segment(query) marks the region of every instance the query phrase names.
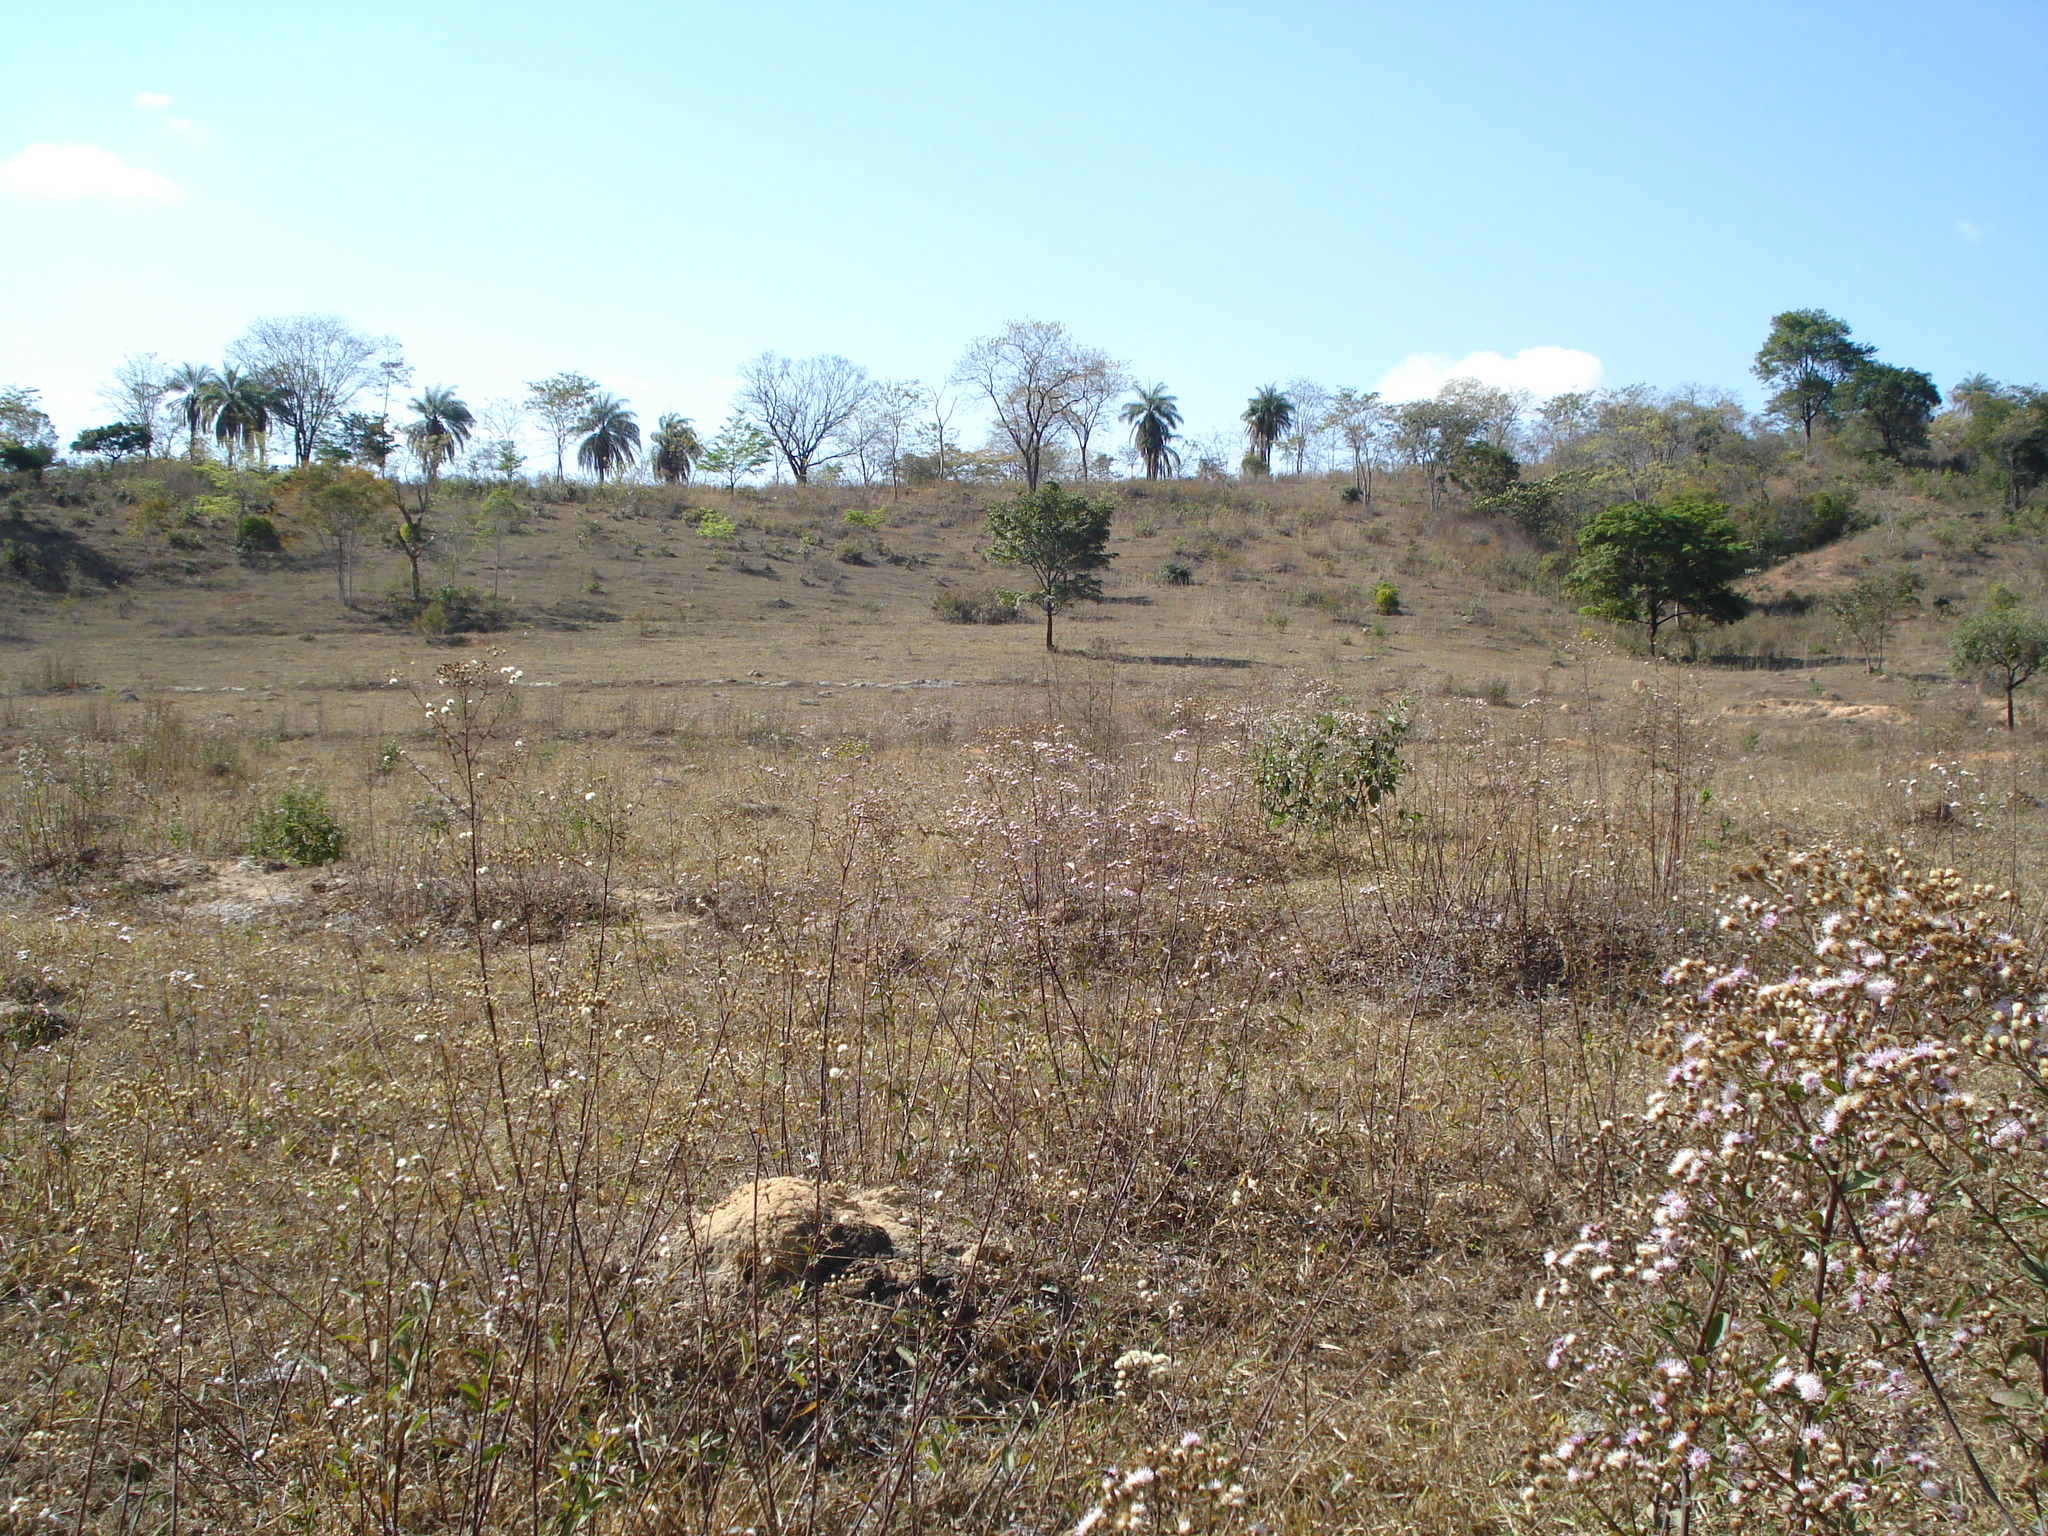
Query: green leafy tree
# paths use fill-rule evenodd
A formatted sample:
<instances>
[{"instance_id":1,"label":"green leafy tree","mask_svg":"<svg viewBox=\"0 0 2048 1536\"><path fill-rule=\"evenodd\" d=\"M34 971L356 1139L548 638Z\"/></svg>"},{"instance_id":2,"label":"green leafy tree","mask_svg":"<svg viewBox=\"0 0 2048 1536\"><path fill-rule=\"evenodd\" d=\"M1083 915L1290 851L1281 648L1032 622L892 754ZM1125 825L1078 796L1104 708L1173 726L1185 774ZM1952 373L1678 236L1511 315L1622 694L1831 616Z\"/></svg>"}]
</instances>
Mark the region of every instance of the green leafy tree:
<instances>
[{"instance_id":1,"label":"green leafy tree","mask_svg":"<svg viewBox=\"0 0 2048 1536\"><path fill-rule=\"evenodd\" d=\"M14 472L27 474L39 483L45 470L55 461L55 450L45 443L24 443L0 440L0 467Z\"/></svg>"},{"instance_id":2,"label":"green leafy tree","mask_svg":"<svg viewBox=\"0 0 2048 1536\"><path fill-rule=\"evenodd\" d=\"M1176 399L1162 382L1148 389L1138 388L1135 399L1124 404L1120 419L1131 428L1132 443L1144 466L1146 479L1153 482L1179 470L1179 456L1173 445L1182 422Z\"/></svg>"},{"instance_id":3,"label":"green leafy tree","mask_svg":"<svg viewBox=\"0 0 2048 1536\"><path fill-rule=\"evenodd\" d=\"M1881 455L1896 460L1928 443L1928 424L1941 402L1941 394L1930 376L1923 371L1867 361L1858 365L1836 389L1836 407L1851 419L1865 424L1878 438Z\"/></svg>"},{"instance_id":4,"label":"green leafy tree","mask_svg":"<svg viewBox=\"0 0 2048 1536\"><path fill-rule=\"evenodd\" d=\"M694 466L704 457L705 449L689 418L666 413L658 420L657 429L650 442L650 467L658 478L669 484L688 484Z\"/></svg>"},{"instance_id":5,"label":"green leafy tree","mask_svg":"<svg viewBox=\"0 0 2048 1536\"><path fill-rule=\"evenodd\" d=\"M395 480L391 486L399 518L391 538L408 562L412 602L420 606L425 600L419 563L435 539L430 522L443 465L453 462L476 426L473 412L449 386L431 386L410 403L416 418L405 427L406 443L420 471L417 480L409 487Z\"/></svg>"},{"instance_id":6,"label":"green leafy tree","mask_svg":"<svg viewBox=\"0 0 2048 1536\"><path fill-rule=\"evenodd\" d=\"M1102 587L1096 573L1116 558L1107 548L1113 512L1111 504L1068 493L1052 480L988 509L989 544L988 557L997 564L1024 567L1038 583L1036 590L1020 594L1020 600L1041 608L1046 617L1045 646L1054 651L1053 617L1081 601L1101 601Z\"/></svg>"},{"instance_id":7,"label":"green leafy tree","mask_svg":"<svg viewBox=\"0 0 2048 1536\"><path fill-rule=\"evenodd\" d=\"M1451 480L1474 498L1494 497L1506 492L1520 481L1521 464L1511 452L1482 439L1474 439L1458 445L1447 467Z\"/></svg>"},{"instance_id":8,"label":"green leafy tree","mask_svg":"<svg viewBox=\"0 0 2048 1536\"><path fill-rule=\"evenodd\" d=\"M336 464L357 464L383 475L392 456L398 450L398 440L386 419L378 415L363 413L346 413L323 440L317 456L324 462Z\"/></svg>"},{"instance_id":9,"label":"green leafy tree","mask_svg":"<svg viewBox=\"0 0 2048 1536\"><path fill-rule=\"evenodd\" d=\"M316 462L287 475L280 502L293 520L315 531L334 552L338 600L345 609L354 607L353 578L355 554L362 538L378 523L389 504L389 487L362 468Z\"/></svg>"},{"instance_id":10,"label":"green leafy tree","mask_svg":"<svg viewBox=\"0 0 2048 1536\"><path fill-rule=\"evenodd\" d=\"M742 412L735 411L699 460L703 472L721 481L735 498L739 483L767 466L771 461L774 449L772 441Z\"/></svg>"},{"instance_id":11,"label":"green leafy tree","mask_svg":"<svg viewBox=\"0 0 2048 1536\"><path fill-rule=\"evenodd\" d=\"M641 434L635 417L624 402L608 394L600 394L592 402L578 429L586 434L578 449L578 465L593 472L602 487L608 474L630 466L637 461L641 446Z\"/></svg>"},{"instance_id":12,"label":"green leafy tree","mask_svg":"<svg viewBox=\"0 0 2048 1536\"><path fill-rule=\"evenodd\" d=\"M23 386L0 387L0 444L55 447L57 440L53 424L48 416L40 407L40 390Z\"/></svg>"},{"instance_id":13,"label":"green leafy tree","mask_svg":"<svg viewBox=\"0 0 2048 1536\"><path fill-rule=\"evenodd\" d=\"M1668 622L1691 617L1722 625L1743 617L1748 604L1730 585L1750 568L1750 552L1724 505L1711 499L1681 497L1662 503L1623 502L1596 513L1578 530L1578 560L1567 577L1567 586L1589 600L1579 611L1616 622L1640 624L1647 628L1650 654L1656 656L1659 630Z\"/></svg>"},{"instance_id":14,"label":"green leafy tree","mask_svg":"<svg viewBox=\"0 0 2048 1536\"><path fill-rule=\"evenodd\" d=\"M2014 695L2048 660L2048 622L2035 614L2023 611L2008 599L1958 625L1951 637L1951 662L1957 672L1987 677L2003 690L2007 730L2015 729Z\"/></svg>"},{"instance_id":15,"label":"green leafy tree","mask_svg":"<svg viewBox=\"0 0 2048 1536\"><path fill-rule=\"evenodd\" d=\"M1767 410L1785 420L1798 422L1810 442L1815 423L1835 420L1837 388L1870 358L1873 348L1850 341L1850 326L1817 308L1783 312L1773 318L1771 329L1753 364L1754 375L1777 391L1767 403Z\"/></svg>"},{"instance_id":16,"label":"green leafy tree","mask_svg":"<svg viewBox=\"0 0 2048 1536\"><path fill-rule=\"evenodd\" d=\"M503 563L502 556L505 537L524 532L528 521L527 513L514 496L508 485L500 485L492 489L467 519L472 532L490 542L493 553L493 599L500 596Z\"/></svg>"},{"instance_id":17,"label":"green leafy tree","mask_svg":"<svg viewBox=\"0 0 2048 1536\"><path fill-rule=\"evenodd\" d=\"M147 455L152 435L147 427L139 423L118 422L104 426L86 429L78 434L71 444L71 451L104 458L111 462L119 462L131 454Z\"/></svg>"},{"instance_id":18,"label":"green leafy tree","mask_svg":"<svg viewBox=\"0 0 2048 1536\"><path fill-rule=\"evenodd\" d=\"M1251 398L1240 417L1246 428L1251 453L1257 457L1262 472L1270 473L1272 452L1275 444L1295 423L1295 405L1292 399L1277 386L1269 384L1260 388Z\"/></svg>"},{"instance_id":19,"label":"green leafy tree","mask_svg":"<svg viewBox=\"0 0 2048 1536\"><path fill-rule=\"evenodd\" d=\"M2048 474L2048 394L2032 386L2000 384L1981 374L1965 379L1951 393L1951 398L1964 418L1963 445L1975 469L2002 485L2008 510L2016 512L2020 503Z\"/></svg>"}]
</instances>

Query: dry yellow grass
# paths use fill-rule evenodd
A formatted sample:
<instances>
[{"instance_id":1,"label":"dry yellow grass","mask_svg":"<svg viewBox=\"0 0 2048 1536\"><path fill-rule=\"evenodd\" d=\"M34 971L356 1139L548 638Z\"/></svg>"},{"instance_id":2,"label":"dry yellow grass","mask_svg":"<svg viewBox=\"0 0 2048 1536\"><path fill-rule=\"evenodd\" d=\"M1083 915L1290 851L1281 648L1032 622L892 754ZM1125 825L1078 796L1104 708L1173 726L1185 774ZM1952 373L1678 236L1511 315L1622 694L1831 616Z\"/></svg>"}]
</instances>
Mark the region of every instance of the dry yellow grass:
<instances>
[{"instance_id":1,"label":"dry yellow grass","mask_svg":"<svg viewBox=\"0 0 2048 1536\"><path fill-rule=\"evenodd\" d=\"M151 588L122 619L96 599L35 614L0 716L6 873L0 1213L0 1507L14 1530L1065 1531L1097 1501L1103 1472L1199 1432L1234 1502L1218 1509L1186 1475L1189 1518L1278 1531L1508 1531L1518 1519L1522 1456L1557 1429L1532 1301L1545 1249L1615 1191L1594 1132L1641 1102L1657 971L1681 950L1710 944L1710 884L1779 835L1883 842L2039 891L2041 741L1989 733L1982 699L1938 676L1935 622L1910 629L1891 675L1647 667L1530 591L1492 591L1497 554L1408 513L1351 521L1211 507L1127 557L1114 603L1048 660L1027 628L939 626L927 613L932 569L862 568L761 618L737 605L760 577L706 571L707 614L505 635L452 652L382 629L172 637L204 614L189 588ZM989 1255L925 1294L797 1283L713 1296L679 1231L739 1186L775 1176L867 1188ZM1333 833L1272 829L1244 784L1242 749L1275 710L1316 687L1371 705L1411 698L1410 776L1381 818ZM344 862L304 870L238 862L260 809L320 788L350 840ZM1195 589L1152 586L1140 565L1201 533L1215 543ZM1351 616L1343 586L1391 573L1412 617ZM253 608L311 604L316 572L246 578ZM970 532L937 503L912 509L943 569Z\"/></svg>"}]
</instances>

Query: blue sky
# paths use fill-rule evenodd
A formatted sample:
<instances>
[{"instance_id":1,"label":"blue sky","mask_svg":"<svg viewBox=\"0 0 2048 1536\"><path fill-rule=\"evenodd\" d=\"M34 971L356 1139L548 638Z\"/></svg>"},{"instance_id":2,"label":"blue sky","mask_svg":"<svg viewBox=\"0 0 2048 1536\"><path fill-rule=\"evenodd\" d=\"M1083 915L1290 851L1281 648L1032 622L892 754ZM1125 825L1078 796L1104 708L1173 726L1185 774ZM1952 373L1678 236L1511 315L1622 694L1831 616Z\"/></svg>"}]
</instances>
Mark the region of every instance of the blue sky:
<instances>
[{"instance_id":1,"label":"blue sky","mask_svg":"<svg viewBox=\"0 0 2048 1536\"><path fill-rule=\"evenodd\" d=\"M562 368L592 373L641 411L719 420L737 363L760 350L843 353L887 376L943 377L967 340L1017 316L1056 320L1178 392L1194 432L1225 429L1257 384L1304 375L1335 385L1423 380L1469 354L1564 348L1596 358L1605 380L1752 387L1745 370L1773 311L1814 304L1844 317L1889 360L1928 368L1945 387L1969 371L2044 383L2048 5L2025 3L1329 3L1006 3L507 4L151 5L69 0L8 6L9 85L0 103L0 381L38 385L66 435L105 416L92 394L126 350L211 361L253 316L321 309L400 339L423 381L452 383L475 403ZM1543 352L1520 375L1540 388L1596 365Z\"/></svg>"}]
</instances>

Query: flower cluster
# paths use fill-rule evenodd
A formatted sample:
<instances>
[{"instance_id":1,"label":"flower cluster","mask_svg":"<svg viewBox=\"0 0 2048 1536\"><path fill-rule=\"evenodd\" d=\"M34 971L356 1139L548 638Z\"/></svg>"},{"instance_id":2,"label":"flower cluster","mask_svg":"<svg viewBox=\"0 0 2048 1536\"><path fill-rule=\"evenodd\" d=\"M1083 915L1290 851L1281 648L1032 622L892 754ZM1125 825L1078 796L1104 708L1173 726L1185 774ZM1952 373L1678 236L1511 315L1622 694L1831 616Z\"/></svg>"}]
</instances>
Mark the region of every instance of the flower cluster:
<instances>
[{"instance_id":1,"label":"flower cluster","mask_svg":"<svg viewBox=\"0 0 2048 1536\"><path fill-rule=\"evenodd\" d=\"M1110 1467L1102 1474L1100 1498L1075 1526L1071 1536L1086 1536L1093 1531L1217 1532L1234 1529L1246 1499L1242 1468L1191 1431L1171 1445L1161 1446L1129 1468Z\"/></svg>"},{"instance_id":2,"label":"flower cluster","mask_svg":"<svg viewBox=\"0 0 2048 1536\"><path fill-rule=\"evenodd\" d=\"M1561 1493L1596 1503L1615 1530L1693 1528L1711 1510L1717 1529L1807 1531L1947 1527L1971 1504L2003 1523L2045 1489L2048 1235L2041 1230L2048 1166L2048 1094L2039 1071L2048 977L2007 926L2010 898L1944 870L1916 874L1894 858L1825 849L1775 857L1747 870L1721 925L1742 951L1723 964L1689 959L1670 970L1664 1026L1653 1046L1668 1068L1644 1112L1602 1132L1609 1164L1633 1170L1642 1196L1547 1258L1540 1303L1569 1320L1547 1351L1566 1408L1559 1441L1533 1458L1528 1502Z\"/></svg>"}]
</instances>

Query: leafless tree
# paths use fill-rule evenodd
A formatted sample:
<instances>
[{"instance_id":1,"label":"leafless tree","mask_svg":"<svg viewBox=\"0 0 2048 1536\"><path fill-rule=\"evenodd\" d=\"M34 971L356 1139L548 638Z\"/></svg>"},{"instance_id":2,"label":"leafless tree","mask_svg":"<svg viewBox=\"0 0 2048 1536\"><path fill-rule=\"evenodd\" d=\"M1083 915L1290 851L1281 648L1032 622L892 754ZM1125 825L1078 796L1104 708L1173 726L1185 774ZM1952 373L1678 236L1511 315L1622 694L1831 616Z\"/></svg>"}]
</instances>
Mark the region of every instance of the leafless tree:
<instances>
[{"instance_id":1,"label":"leafless tree","mask_svg":"<svg viewBox=\"0 0 2048 1536\"><path fill-rule=\"evenodd\" d=\"M261 378L273 395L270 416L290 432L292 457L301 465L310 463L320 435L340 418L354 399L378 377L377 360L396 346L390 339L356 333L336 314L306 314L260 319L229 350L229 360Z\"/></svg>"},{"instance_id":2,"label":"leafless tree","mask_svg":"<svg viewBox=\"0 0 2048 1536\"><path fill-rule=\"evenodd\" d=\"M934 478L944 480L950 477L947 455L949 441L948 432L959 405L959 397L942 384L926 391L923 404L927 414L918 429L917 438L920 443L931 446Z\"/></svg>"},{"instance_id":3,"label":"leafless tree","mask_svg":"<svg viewBox=\"0 0 2048 1536\"><path fill-rule=\"evenodd\" d=\"M1306 377L1288 381L1284 391L1294 405L1294 430L1283 442L1284 450L1292 460L1293 473L1298 476L1305 474L1313 467L1320 469L1319 447L1326 430L1325 421L1331 397L1330 390Z\"/></svg>"},{"instance_id":4,"label":"leafless tree","mask_svg":"<svg viewBox=\"0 0 2048 1536\"><path fill-rule=\"evenodd\" d=\"M848 450L833 441L867 401L875 387L865 369L835 354L803 359L785 359L770 351L742 365L740 398L775 443L795 482L807 484L812 466L845 456ZM838 451L825 451L831 443Z\"/></svg>"},{"instance_id":5,"label":"leafless tree","mask_svg":"<svg viewBox=\"0 0 2048 1536\"><path fill-rule=\"evenodd\" d=\"M1074 440L1079 456L1081 477L1085 482L1090 476L1091 442L1093 435L1110 419L1112 407L1135 383L1123 363L1110 358L1106 352L1091 349L1076 352L1080 367L1069 404L1062 414L1062 423Z\"/></svg>"},{"instance_id":6,"label":"leafless tree","mask_svg":"<svg viewBox=\"0 0 2048 1536\"><path fill-rule=\"evenodd\" d=\"M171 368L157 353L126 355L109 382L99 392L99 398L115 415L119 421L142 427L149 435L149 445L143 450L146 459L157 443L170 435L165 429L170 423L164 406L174 391L170 381Z\"/></svg>"},{"instance_id":7,"label":"leafless tree","mask_svg":"<svg viewBox=\"0 0 2048 1536\"><path fill-rule=\"evenodd\" d=\"M1066 414L1075 401L1092 354L1077 347L1064 327L1056 322L1011 321L1001 334L975 340L956 367L953 381L986 397L994 413L998 431L1014 448L1029 489L1037 488L1050 435L1064 426Z\"/></svg>"},{"instance_id":8,"label":"leafless tree","mask_svg":"<svg viewBox=\"0 0 2048 1536\"><path fill-rule=\"evenodd\" d=\"M1388 424L1388 413L1377 391L1362 392L1349 388L1340 388L1330 398L1323 417L1324 429L1334 432L1350 454L1354 478L1353 482L1369 508L1372 495L1372 450L1378 436Z\"/></svg>"},{"instance_id":9,"label":"leafless tree","mask_svg":"<svg viewBox=\"0 0 2048 1536\"><path fill-rule=\"evenodd\" d=\"M858 464L863 484L873 483L877 470L885 471L892 489L901 485L901 458L927 403L927 391L920 381L914 380L877 380L865 401L837 436Z\"/></svg>"}]
</instances>

